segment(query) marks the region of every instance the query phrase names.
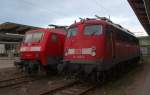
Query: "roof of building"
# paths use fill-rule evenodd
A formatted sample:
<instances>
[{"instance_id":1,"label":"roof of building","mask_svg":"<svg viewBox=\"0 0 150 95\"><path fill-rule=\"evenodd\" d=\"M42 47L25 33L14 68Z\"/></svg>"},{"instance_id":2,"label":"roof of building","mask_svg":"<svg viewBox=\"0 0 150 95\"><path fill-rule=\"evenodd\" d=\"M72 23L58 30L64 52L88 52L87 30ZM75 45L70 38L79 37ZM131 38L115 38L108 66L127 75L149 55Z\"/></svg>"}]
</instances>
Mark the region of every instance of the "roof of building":
<instances>
[{"instance_id":1,"label":"roof of building","mask_svg":"<svg viewBox=\"0 0 150 95\"><path fill-rule=\"evenodd\" d=\"M150 44L150 37L148 36L144 36L146 37L138 37L139 41L141 46L149 46Z\"/></svg>"},{"instance_id":2,"label":"roof of building","mask_svg":"<svg viewBox=\"0 0 150 95\"><path fill-rule=\"evenodd\" d=\"M25 32L32 29L36 29L40 27L36 27L27 25L19 24L10 22L6 22L1 24L0 25L0 33L10 33L21 34L25 34Z\"/></svg>"},{"instance_id":3,"label":"roof of building","mask_svg":"<svg viewBox=\"0 0 150 95\"><path fill-rule=\"evenodd\" d=\"M0 41L10 41L8 42L17 41L21 41L23 37L23 36L25 33L26 32L33 29L37 29L40 27L36 27L27 25L19 24L10 22L7 22L0 24Z\"/></svg>"},{"instance_id":4,"label":"roof of building","mask_svg":"<svg viewBox=\"0 0 150 95\"><path fill-rule=\"evenodd\" d=\"M143 26L145 30L148 34L149 36L150 34L150 1L148 0L128 0L128 1L136 15L140 22Z\"/></svg>"}]
</instances>

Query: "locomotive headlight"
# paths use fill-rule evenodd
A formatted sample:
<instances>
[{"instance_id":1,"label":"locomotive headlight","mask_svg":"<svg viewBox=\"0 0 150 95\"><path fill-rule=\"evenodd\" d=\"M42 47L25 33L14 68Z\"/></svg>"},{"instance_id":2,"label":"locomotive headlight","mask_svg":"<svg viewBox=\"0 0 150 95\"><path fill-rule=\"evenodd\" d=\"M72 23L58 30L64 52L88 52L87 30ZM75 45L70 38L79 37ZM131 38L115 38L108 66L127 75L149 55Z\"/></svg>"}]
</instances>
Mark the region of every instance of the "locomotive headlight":
<instances>
[{"instance_id":1,"label":"locomotive headlight","mask_svg":"<svg viewBox=\"0 0 150 95\"><path fill-rule=\"evenodd\" d=\"M27 51L28 48L26 47L21 47L20 50L20 52L24 52Z\"/></svg>"},{"instance_id":2,"label":"locomotive headlight","mask_svg":"<svg viewBox=\"0 0 150 95\"><path fill-rule=\"evenodd\" d=\"M92 52L91 55L94 56L96 55L96 52Z\"/></svg>"},{"instance_id":3,"label":"locomotive headlight","mask_svg":"<svg viewBox=\"0 0 150 95\"><path fill-rule=\"evenodd\" d=\"M68 49L66 49L65 52L65 56L69 55L68 54Z\"/></svg>"},{"instance_id":4,"label":"locomotive headlight","mask_svg":"<svg viewBox=\"0 0 150 95\"><path fill-rule=\"evenodd\" d=\"M69 55L68 54L68 52L65 52L65 56Z\"/></svg>"},{"instance_id":5,"label":"locomotive headlight","mask_svg":"<svg viewBox=\"0 0 150 95\"><path fill-rule=\"evenodd\" d=\"M20 52L22 52L26 50L24 49L26 48L22 47L20 48Z\"/></svg>"},{"instance_id":6,"label":"locomotive headlight","mask_svg":"<svg viewBox=\"0 0 150 95\"><path fill-rule=\"evenodd\" d=\"M96 56L96 47L92 47L91 56Z\"/></svg>"},{"instance_id":7,"label":"locomotive headlight","mask_svg":"<svg viewBox=\"0 0 150 95\"><path fill-rule=\"evenodd\" d=\"M67 51L67 54L75 54L75 49L71 48L70 47Z\"/></svg>"},{"instance_id":8,"label":"locomotive headlight","mask_svg":"<svg viewBox=\"0 0 150 95\"><path fill-rule=\"evenodd\" d=\"M75 54L75 49L69 48L70 49L66 49L65 52L65 56L72 54Z\"/></svg>"}]
</instances>

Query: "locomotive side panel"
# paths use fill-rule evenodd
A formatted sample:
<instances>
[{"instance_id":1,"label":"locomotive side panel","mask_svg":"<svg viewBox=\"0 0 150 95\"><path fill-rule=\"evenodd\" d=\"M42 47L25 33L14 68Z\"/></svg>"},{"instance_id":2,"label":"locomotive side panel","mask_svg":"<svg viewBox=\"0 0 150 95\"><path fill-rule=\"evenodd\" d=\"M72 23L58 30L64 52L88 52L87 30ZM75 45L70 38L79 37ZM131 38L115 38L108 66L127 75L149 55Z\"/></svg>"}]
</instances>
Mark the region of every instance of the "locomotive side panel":
<instances>
[{"instance_id":1,"label":"locomotive side panel","mask_svg":"<svg viewBox=\"0 0 150 95\"><path fill-rule=\"evenodd\" d=\"M63 54L64 48L63 50L65 37L66 36L54 33L49 33L49 35L47 39L47 44L45 52L46 50L46 56L45 57L47 61L47 64L50 64L48 65L53 64L57 64L61 61L59 60L62 60Z\"/></svg>"},{"instance_id":2,"label":"locomotive side panel","mask_svg":"<svg viewBox=\"0 0 150 95\"><path fill-rule=\"evenodd\" d=\"M103 69L106 70L107 70L113 66L115 62L115 39L114 38L115 34L114 30L112 26L106 24L105 28L104 32L105 30L104 36L105 34L105 42L104 40L105 44L104 43L105 47L104 52L105 52L104 55L105 57L104 56L104 61L103 65L104 63Z\"/></svg>"},{"instance_id":3,"label":"locomotive side panel","mask_svg":"<svg viewBox=\"0 0 150 95\"><path fill-rule=\"evenodd\" d=\"M129 60L135 58L139 57L139 51L140 53L138 46L139 48L138 40L134 37L133 36L128 34L121 30L117 29L115 29L115 38L114 36L115 44L115 50L116 48L115 53L116 51L115 55L116 53L115 58L116 58L115 61L116 59L115 63L117 63Z\"/></svg>"}]
</instances>

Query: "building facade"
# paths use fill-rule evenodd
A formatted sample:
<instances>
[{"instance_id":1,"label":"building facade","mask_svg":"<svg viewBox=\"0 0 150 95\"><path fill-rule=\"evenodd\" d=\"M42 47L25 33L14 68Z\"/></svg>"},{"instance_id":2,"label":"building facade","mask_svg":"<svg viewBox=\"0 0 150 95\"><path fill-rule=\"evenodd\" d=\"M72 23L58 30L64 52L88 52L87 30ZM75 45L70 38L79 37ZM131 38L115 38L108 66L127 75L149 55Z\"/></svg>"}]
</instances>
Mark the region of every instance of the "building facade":
<instances>
[{"instance_id":1,"label":"building facade","mask_svg":"<svg viewBox=\"0 0 150 95\"><path fill-rule=\"evenodd\" d=\"M141 49L142 54L145 55L150 55L150 37L146 36L148 37L139 37L139 41Z\"/></svg>"}]
</instances>

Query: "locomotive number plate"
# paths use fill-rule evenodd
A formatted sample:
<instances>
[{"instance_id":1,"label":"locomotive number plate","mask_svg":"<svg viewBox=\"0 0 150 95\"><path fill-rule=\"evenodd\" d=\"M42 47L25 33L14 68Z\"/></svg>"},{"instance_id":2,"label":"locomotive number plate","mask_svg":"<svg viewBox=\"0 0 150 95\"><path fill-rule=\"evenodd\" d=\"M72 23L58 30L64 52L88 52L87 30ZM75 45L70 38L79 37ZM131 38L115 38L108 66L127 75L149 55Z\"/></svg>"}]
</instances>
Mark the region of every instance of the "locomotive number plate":
<instances>
[{"instance_id":1,"label":"locomotive number plate","mask_svg":"<svg viewBox=\"0 0 150 95\"><path fill-rule=\"evenodd\" d=\"M82 59L80 58L85 58L85 56L81 55L76 55L78 56L73 56L73 58L77 58Z\"/></svg>"}]
</instances>

